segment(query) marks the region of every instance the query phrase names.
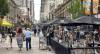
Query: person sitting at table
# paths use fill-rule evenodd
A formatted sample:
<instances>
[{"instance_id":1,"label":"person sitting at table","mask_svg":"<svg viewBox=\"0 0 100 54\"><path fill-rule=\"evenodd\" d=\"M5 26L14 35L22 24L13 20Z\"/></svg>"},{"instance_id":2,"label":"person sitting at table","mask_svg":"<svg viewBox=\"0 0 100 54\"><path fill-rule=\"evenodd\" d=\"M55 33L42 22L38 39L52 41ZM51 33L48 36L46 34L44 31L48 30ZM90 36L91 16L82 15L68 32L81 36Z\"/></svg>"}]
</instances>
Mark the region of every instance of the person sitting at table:
<instances>
[{"instance_id":1,"label":"person sitting at table","mask_svg":"<svg viewBox=\"0 0 100 54\"><path fill-rule=\"evenodd\" d=\"M92 38L91 40L91 36L88 31L85 36L86 38L85 37L85 41L84 45L87 47L92 47L91 42ZM88 49L85 49L85 54L90 54L90 51L92 50Z\"/></svg>"},{"instance_id":2,"label":"person sitting at table","mask_svg":"<svg viewBox=\"0 0 100 54\"><path fill-rule=\"evenodd\" d=\"M70 35L70 41L72 45L73 43L74 39L73 41L74 37L73 38L74 34L71 30Z\"/></svg>"},{"instance_id":3,"label":"person sitting at table","mask_svg":"<svg viewBox=\"0 0 100 54\"><path fill-rule=\"evenodd\" d=\"M89 32L88 34L87 32L85 41L86 47L92 47L88 44L91 43L91 40Z\"/></svg>"},{"instance_id":4,"label":"person sitting at table","mask_svg":"<svg viewBox=\"0 0 100 54\"><path fill-rule=\"evenodd\" d=\"M61 26L59 29L59 34L60 36L59 35L60 40L63 40L64 30Z\"/></svg>"}]
</instances>

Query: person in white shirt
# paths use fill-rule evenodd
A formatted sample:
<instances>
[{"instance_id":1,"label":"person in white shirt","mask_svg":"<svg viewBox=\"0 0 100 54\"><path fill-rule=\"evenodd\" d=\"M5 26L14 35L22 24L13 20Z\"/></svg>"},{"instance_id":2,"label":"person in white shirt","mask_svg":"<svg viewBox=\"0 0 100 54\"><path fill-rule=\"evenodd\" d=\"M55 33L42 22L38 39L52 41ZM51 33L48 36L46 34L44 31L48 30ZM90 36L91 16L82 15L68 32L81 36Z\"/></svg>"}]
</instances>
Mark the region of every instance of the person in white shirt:
<instances>
[{"instance_id":1,"label":"person in white shirt","mask_svg":"<svg viewBox=\"0 0 100 54\"><path fill-rule=\"evenodd\" d=\"M28 49L31 49L31 39L32 33L28 27L25 33L26 43L26 49L28 52Z\"/></svg>"},{"instance_id":2,"label":"person in white shirt","mask_svg":"<svg viewBox=\"0 0 100 54\"><path fill-rule=\"evenodd\" d=\"M12 47L10 43L10 36L8 34L6 38L5 45L6 49L10 48L11 47Z\"/></svg>"}]
</instances>

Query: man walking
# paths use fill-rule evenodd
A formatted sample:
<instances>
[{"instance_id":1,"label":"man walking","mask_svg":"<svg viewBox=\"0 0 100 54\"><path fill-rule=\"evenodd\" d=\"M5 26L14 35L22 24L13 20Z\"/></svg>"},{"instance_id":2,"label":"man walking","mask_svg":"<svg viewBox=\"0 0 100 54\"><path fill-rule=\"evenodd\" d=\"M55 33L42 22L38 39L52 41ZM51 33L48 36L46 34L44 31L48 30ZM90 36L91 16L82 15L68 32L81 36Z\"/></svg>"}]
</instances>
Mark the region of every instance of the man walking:
<instances>
[{"instance_id":1,"label":"man walking","mask_svg":"<svg viewBox=\"0 0 100 54\"><path fill-rule=\"evenodd\" d=\"M28 27L25 33L26 41L26 49L28 52L28 49L31 49L31 33L29 28Z\"/></svg>"}]
</instances>

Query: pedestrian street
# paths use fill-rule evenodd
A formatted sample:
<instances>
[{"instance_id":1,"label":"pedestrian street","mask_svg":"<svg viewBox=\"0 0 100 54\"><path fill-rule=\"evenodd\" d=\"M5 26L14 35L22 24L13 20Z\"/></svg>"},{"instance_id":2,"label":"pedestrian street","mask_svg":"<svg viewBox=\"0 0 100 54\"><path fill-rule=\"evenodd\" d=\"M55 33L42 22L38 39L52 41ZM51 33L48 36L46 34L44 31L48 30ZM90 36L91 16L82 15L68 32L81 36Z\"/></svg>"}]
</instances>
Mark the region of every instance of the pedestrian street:
<instances>
[{"instance_id":1,"label":"pedestrian street","mask_svg":"<svg viewBox=\"0 0 100 54\"><path fill-rule=\"evenodd\" d=\"M16 38L13 38L13 41L12 48L9 48L7 51L5 44L4 43L0 44L0 54L53 54L55 53L47 50L40 50L39 47L39 38L37 37L32 37L32 49L28 51L26 49L25 45L26 45L24 40L23 47L22 51L19 51L19 49L17 45Z\"/></svg>"}]
</instances>

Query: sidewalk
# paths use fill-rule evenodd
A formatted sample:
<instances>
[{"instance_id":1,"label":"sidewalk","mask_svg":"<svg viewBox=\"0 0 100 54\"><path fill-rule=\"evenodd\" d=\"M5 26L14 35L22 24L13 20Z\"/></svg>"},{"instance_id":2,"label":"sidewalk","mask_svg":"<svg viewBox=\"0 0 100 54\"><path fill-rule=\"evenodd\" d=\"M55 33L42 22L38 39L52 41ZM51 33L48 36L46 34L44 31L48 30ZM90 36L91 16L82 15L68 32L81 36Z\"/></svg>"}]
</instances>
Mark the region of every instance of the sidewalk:
<instances>
[{"instance_id":1,"label":"sidewalk","mask_svg":"<svg viewBox=\"0 0 100 54\"><path fill-rule=\"evenodd\" d=\"M8 49L8 51L5 47L3 43L1 48L0 46L0 54L55 54L47 50L39 50L39 38L37 37L32 37L32 49L28 51L26 51L25 45L26 45L24 41L23 46L23 48L21 52L17 51L19 50L17 45L16 38L13 39L13 47L12 45L13 48L12 49Z\"/></svg>"}]
</instances>

